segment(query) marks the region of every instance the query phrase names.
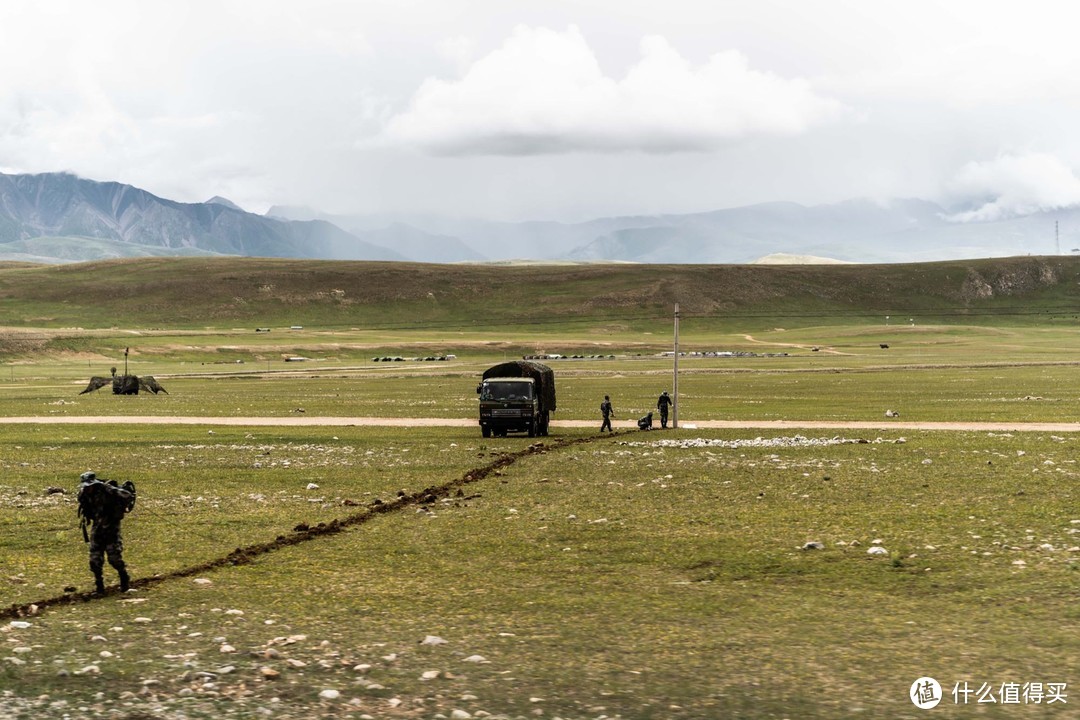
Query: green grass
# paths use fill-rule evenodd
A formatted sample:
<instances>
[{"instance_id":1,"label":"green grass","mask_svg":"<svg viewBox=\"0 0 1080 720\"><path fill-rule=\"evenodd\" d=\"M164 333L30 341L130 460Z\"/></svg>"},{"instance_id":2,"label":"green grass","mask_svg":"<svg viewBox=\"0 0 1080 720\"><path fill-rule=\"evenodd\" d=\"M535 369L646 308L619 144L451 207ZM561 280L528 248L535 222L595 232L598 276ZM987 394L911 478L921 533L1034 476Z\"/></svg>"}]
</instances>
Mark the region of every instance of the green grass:
<instances>
[{"instance_id":1,"label":"green grass","mask_svg":"<svg viewBox=\"0 0 1080 720\"><path fill-rule=\"evenodd\" d=\"M1029 353L996 354L997 338L976 328L953 334L953 343L910 354L901 348L858 355L832 355L800 350L785 358L684 358L680 365L680 418L686 421L702 420L881 421L887 408L900 412L904 421L1073 421L1080 394L1074 343L1062 338L1054 353L1040 351L1035 329ZM133 373L154 375L170 394L117 397L106 388L80 396L90 375L109 375L100 362L25 360L0 372L6 414L77 417L103 415L209 416L354 416L472 418L476 413L476 385L482 370L503 357L476 353L445 362L375 363L367 356L303 363L204 364L200 362L140 358L130 366ZM602 395L611 394L618 418L633 419L652 409L661 390L673 390L671 359L622 357L610 360L551 360L558 379L558 409L554 419L595 420ZM1014 331L1018 345L1026 333ZM837 329L820 329L822 336Z\"/></svg>"},{"instance_id":2,"label":"green grass","mask_svg":"<svg viewBox=\"0 0 1080 720\"><path fill-rule=\"evenodd\" d=\"M18 327L155 328L289 327L295 325L435 334L467 332L558 337L570 330L575 336L631 341L646 333L666 333L677 302L685 319L717 333L742 328L804 327L822 324L870 325L887 322L967 323L991 316L1000 325L1053 324L1069 328L1077 319L1080 258L1052 257L945 262L916 265L822 266L658 266L618 265L502 266L308 261L255 258L140 258L54 266L9 265L0 269L0 325Z\"/></svg>"},{"instance_id":3,"label":"green grass","mask_svg":"<svg viewBox=\"0 0 1080 720\"><path fill-rule=\"evenodd\" d=\"M1076 682L1080 651L1075 635L1079 545L1077 434L802 430L806 437L844 435L867 443L769 446L776 432L695 430L594 438L591 430L556 427L547 453L533 453L422 507L416 503L234 565L185 573L233 553L367 512L371 504L458 480L529 446L528 438L482 439L476 426L435 428L59 425L0 423L0 608L53 598L92 582L70 492L84 469L138 484L140 501L124 524L125 555L140 586L134 593L45 608L24 628L0 627L0 715L15 718L170 718L449 717L454 709L512 718L780 718L921 717L906 695L914 679L929 674L946 687L941 717L1071 717L1077 697L1065 705L956 707L950 693L954 683ZM610 393L621 421L644 414L671 383L671 304L682 304L682 350L756 352L752 357L684 357L680 362L680 419L879 421L892 408L906 421L1073 422L1080 391L1073 305L1076 259L1024 259L994 262L826 269L667 268L660 284L654 268L499 269L243 260L138 260L59 268L0 267L0 322L6 323L0 384L4 416L353 416L474 418L477 378L489 364L530 352L600 354L614 358L551 361L558 377L559 419L598 420L598 400ZM77 395L89 377L122 365L127 346L131 371L159 378L168 396ZM381 363L374 356L457 354L453 361ZM667 439L744 441L736 445L664 446ZM193 268L207 290L186 303ZM889 552L879 558L865 552L877 539Z\"/></svg>"},{"instance_id":4,"label":"green grass","mask_svg":"<svg viewBox=\"0 0 1080 720\"><path fill-rule=\"evenodd\" d=\"M30 648L29 664L0 671L17 696L63 698L109 712L149 713L156 704L198 717L250 715L277 696L278 717L333 716L350 700L376 717L395 715L386 700L399 697L426 717L458 708L529 717L534 707L561 717L900 717L915 710L905 696L913 679L928 674L943 682L1068 682L1079 671L1076 640L1065 629L1078 618L1072 597L1076 580L1075 437L918 433L877 443L795 448L671 448L652 443L684 434L629 435L524 459L423 513L411 507L334 536L261 557L254 564L208 572L209 587L180 579L133 596L50 610L10 637ZM128 560L137 576L195 562L245 539L268 539L297 521L327 517L342 508L306 502L301 485L310 471L253 470L242 451L226 457L178 429L183 469L147 458L142 441L118 442L119 463L134 468L144 499L124 528ZM397 448L371 467L320 468L320 495L337 498L450 478L494 450L474 435L447 429L414 431L403 442L377 430L351 429L341 445ZM37 556L14 591L19 601L89 575L82 566L84 548L73 529L58 530L71 512L60 503L18 516L24 531L5 535L4 546ZM107 443L81 436L60 450L4 447L19 463L49 453L83 454ZM27 469L6 481L5 497L41 498L34 474ZM197 672L215 672L233 665L207 689ZM891 557L866 555L873 540L881 540ZM317 697L327 687L343 692L335 703ZM101 675L60 675L94 664ZM746 434L723 432L691 435L733 440ZM428 634L447 639L446 645L420 645ZM276 681L262 680L262 666L282 673ZM808 540L825 543L824 551L800 550ZM227 445L252 441L238 430ZM263 502L250 499L256 479ZM274 638L305 637L283 646ZM44 535L31 533L40 518Z\"/></svg>"}]
</instances>

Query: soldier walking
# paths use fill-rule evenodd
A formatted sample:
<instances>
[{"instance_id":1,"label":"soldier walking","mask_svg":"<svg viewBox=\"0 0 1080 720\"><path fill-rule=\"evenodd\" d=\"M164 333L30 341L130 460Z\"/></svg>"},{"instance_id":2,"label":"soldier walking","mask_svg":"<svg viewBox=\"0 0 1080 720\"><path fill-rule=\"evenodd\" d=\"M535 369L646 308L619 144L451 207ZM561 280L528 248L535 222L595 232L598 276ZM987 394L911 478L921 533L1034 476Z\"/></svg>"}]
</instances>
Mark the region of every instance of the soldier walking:
<instances>
[{"instance_id":1,"label":"soldier walking","mask_svg":"<svg viewBox=\"0 0 1080 720\"><path fill-rule=\"evenodd\" d=\"M134 484L127 480L121 487L115 480L103 481L97 478L96 473L87 471L81 475L78 496L80 524L84 539L89 545L89 567L94 576L96 592L102 595L105 591L103 569L105 557L118 574L121 592L127 591L130 586L130 579L122 554L121 522L125 514L131 511L135 504L136 496Z\"/></svg>"},{"instance_id":2,"label":"soldier walking","mask_svg":"<svg viewBox=\"0 0 1080 720\"><path fill-rule=\"evenodd\" d=\"M660 413L661 427L666 430L667 427L669 407L673 404L673 400L665 389L659 397L657 403L657 408Z\"/></svg>"},{"instance_id":3,"label":"soldier walking","mask_svg":"<svg viewBox=\"0 0 1080 720\"><path fill-rule=\"evenodd\" d=\"M611 420L614 416L613 408L608 395L605 395L600 407L602 413L603 421L599 432L603 432L605 429L609 432L613 432L611 422Z\"/></svg>"}]
</instances>

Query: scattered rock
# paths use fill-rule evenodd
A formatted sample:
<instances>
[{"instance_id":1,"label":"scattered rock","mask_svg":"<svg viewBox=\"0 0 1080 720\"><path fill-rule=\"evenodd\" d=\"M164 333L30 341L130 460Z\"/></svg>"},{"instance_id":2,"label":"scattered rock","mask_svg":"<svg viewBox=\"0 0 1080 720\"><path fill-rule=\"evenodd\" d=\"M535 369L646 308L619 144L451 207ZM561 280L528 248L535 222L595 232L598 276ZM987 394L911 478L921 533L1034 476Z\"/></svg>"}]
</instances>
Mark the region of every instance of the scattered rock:
<instances>
[{"instance_id":1,"label":"scattered rock","mask_svg":"<svg viewBox=\"0 0 1080 720\"><path fill-rule=\"evenodd\" d=\"M440 637L432 635L427 635L419 644L426 645L438 645L445 644L448 642L446 640Z\"/></svg>"},{"instance_id":2,"label":"scattered rock","mask_svg":"<svg viewBox=\"0 0 1080 720\"><path fill-rule=\"evenodd\" d=\"M872 555L879 556L888 555L888 550L883 547L875 545L867 549L867 554Z\"/></svg>"},{"instance_id":3,"label":"scattered rock","mask_svg":"<svg viewBox=\"0 0 1080 720\"><path fill-rule=\"evenodd\" d=\"M476 654L467 657L463 659L464 662L479 663L486 663L488 662L486 658L480 655Z\"/></svg>"},{"instance_id":4,"label":"scattered rock","mask_svg":"<svg viewBox=\"0 0 1080 720\"><path fill-rule=\"evenodd\" d=\"M885 411L885 417L891 418L895 418L900 416L900 412L889 409Z\"/></svg>"},{"instance_id":5,"label":"scattered rock","mask_svg":"<svg viewBox=\"0 0 1080 720\"><path fill-rule=\"evenodd\" d=\"M818 541L812 541L804 544L801 549L804 550L817 550L824 549L825 545Z\"/></svg>"},{"instance_id":6,"label":"scattered rock","mask_svg":"<svg viewBox=\"0 0 1080 720\"><path fill-rule=\"evenodd\" d=\"M762 438L728 440L705 438L668 439L650 441L620 441L618 444L633 447L656 447L684 449L709 448L721 448L728 449L780 447L785 448L808 447L821 447L852 444L905 444L907 439L901 437L894 440L879 438L872 440L860 438L846 438L838 436L830 438L809 438L799 435L788 437Z\"/></svg>"},{"instance_id":7,"label":"scattered rock","mask_svg":"<svg viewBox=\"0 0 1080 720\"><path fill-rule=\"evenodd\" d=\"M340 691L333 689L324 689L319 693L319 697L323 699L332 700L338 699L340 696Z\"/></svg>"}]
</instances>

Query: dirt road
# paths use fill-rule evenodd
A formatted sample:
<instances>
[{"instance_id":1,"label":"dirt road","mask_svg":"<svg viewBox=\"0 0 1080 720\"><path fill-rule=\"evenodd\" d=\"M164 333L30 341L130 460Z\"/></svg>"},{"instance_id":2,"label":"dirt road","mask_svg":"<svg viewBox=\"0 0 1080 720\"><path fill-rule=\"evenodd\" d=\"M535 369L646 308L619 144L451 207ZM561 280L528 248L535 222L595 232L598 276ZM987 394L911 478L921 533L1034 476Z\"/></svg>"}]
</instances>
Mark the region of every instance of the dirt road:
<instances>
[{"instance_id":1,"label":"dirt road","mask_svg":"<svg viewBox=\"0 0 1080 720\"><path fill-rule=\"evenodd\" d=\"M355 426L413 427L478 427L477 420L472 418L404 418L311 416L259 417L143 416L23 416L0 418L0 422L11 424L82 424L167 425L316 427ZM1065 433L1080 432L1080 423L1053 422L919 422L884 419L878 421L708 420L680 422L679 431L703 429L753 429L787 431L804 429L823 430L913 430L1015 432L1052 432ZM560 420L551 422L553 428L598 428L598 422L586 420ZM616 428L633 429L637 426L633 420L613 422Z\"/></svg>"}]
</instances>

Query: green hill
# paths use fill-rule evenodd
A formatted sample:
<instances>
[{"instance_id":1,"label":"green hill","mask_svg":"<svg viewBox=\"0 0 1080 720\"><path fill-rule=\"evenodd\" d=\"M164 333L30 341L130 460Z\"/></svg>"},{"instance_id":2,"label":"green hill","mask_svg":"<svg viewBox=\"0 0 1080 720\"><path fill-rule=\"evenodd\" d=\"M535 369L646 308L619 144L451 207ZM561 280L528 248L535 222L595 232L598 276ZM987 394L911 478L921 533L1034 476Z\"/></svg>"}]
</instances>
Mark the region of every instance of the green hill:
<instances>
[{"instance_id":1,"label":"green hill","mask_svg":"<svg viewBox=\"0 0 1080 720\"><path fill-rule=\"evenodd\" d=\"M669 323L676 302L684 316L717 329L817 325L833 321L879 323L888 314L898 325L912 316L923 322L970 322L979 316L997 323L1071 322L1080 310L1080 258L1055 256L979 260L903 265L725 266L601 264L494 266L244 258L135 258L54 266L12 263L0 267L0 325L19 327L232 327L248 325L304 325L403 329L538 328L570 322L581 328L619 323L626 329L647 328Z\"/></svg>"}]
</instances>

